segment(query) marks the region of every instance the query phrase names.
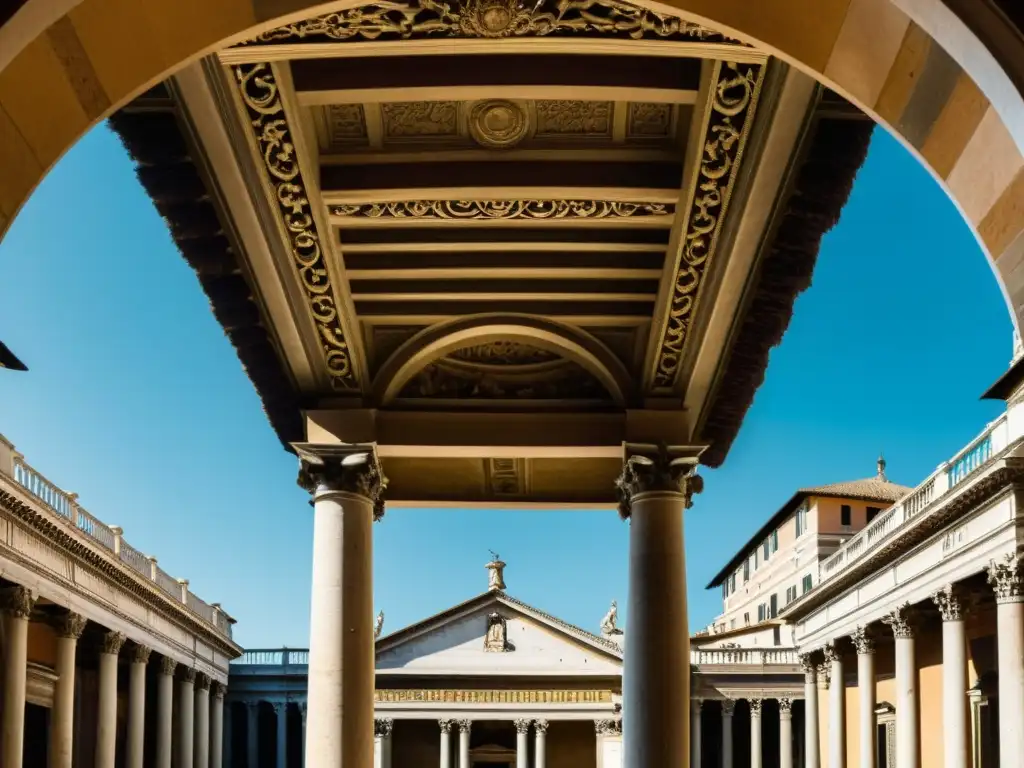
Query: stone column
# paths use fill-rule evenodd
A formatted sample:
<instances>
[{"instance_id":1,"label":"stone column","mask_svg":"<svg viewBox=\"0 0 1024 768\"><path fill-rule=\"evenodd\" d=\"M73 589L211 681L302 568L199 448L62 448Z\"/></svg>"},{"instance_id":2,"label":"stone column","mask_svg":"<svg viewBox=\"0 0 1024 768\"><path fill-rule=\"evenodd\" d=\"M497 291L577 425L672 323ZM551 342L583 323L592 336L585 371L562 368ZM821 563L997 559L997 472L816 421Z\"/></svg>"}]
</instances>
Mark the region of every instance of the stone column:
<instances>
[{"instance_id":1,"label":"stone column","mask_svg":"<svg viewBox=\"0 0 1024 768\"><path fill-rule=\"evenodd\" d=\"M374 668L374 631L372 597L372 522L384 515L383 489L386 482L373 452L340 455L329 447L321 447L318 454L300 448L299 484L312 493L314 510L307 730L306 768L336 768L371 765L373 760Z\"/></svg>"},{"instance_id":2,"label":"stone column","mask_svg":"<svg viewBox=\"0 0 1024 768\"><path fill-rule=\"evenodd\" d=\"M108 631L103 637L99 655L97 716L97 731L94 764L94 768L114 768L116 751L117 717L117 692L118 658L126 637L120 632Z\"/></svg>"},{"instance_id":3,"label":"stone column","mask_svg":"<svg viewBox=\"0 0 1024 768\"><path fill-rule=\"evenodd\" d=\"M161 660L157 694L156 751L156 768L172 768L173 681L177 663L171 658L163 656Z\"/></svg>"},{"instance_id":4,"label":"stone column","mask_svg":"<svg viewBox=\"0 0 1024 768\"><path fill-rule=\"evenodd\" d=\"M391 768L392 760L392 737L394 722L392 718L380 718L375 720L374 725L374 732L375 740L379 740L379 751L377 751L375 757L379 758L379 762L375 762L375 768Z\"/></svg>"},{"instance_id":5,"label":"stone column","mask_svg":"<svg viewBox=\"0 0 1024 768\"><path fill-rule=\"evenodd\" d=\"M622 723L621 719L603 719L594 721L595 731L595 764L597 768L615 768L604 764L605 754L605 745L610 737L619 737L621 741L622 727Z\"/></svg>"},{"instance_id":6,"label":"stone column","mask_svg":"<svg viewBox=\"0 0 1024 768\"><path fill-rule=\"evenodd\" d=\"M305 765L306 749L306 734L307 712L307 702L303 700L300 704L301 732L302 752L302 765Z\"/></svg>"},{"instance_id":7,"label":"stone column","mask_svg":"<svg viewBox=\"0 0 1024 768\"><path fill-rule=\"evenodd\" d=\"M276 753L275 768L286 768L287 762L287 702L277 701L272 703L272 708L275 714L276 738Z\"/></svg>"},{"instance_id":8,"label":"stone column","mask_svg":"<svg viewBox=\"0 0 1024 768\"><path fill-rule=\"evenodd\" d=\"M197 673L194 685L193 740L193 768L209 768L210 740L210 717L209 694L211 682L210 678L202 673Z\"/></svg>"},{"instance_id":9,"label":"stone column","mask_svg":"<svg viewBox=\"0 0 1024 768\"><path fill-rule=\"evenodd\" d=\"M792 707L792 701L786 697L778 700L779 707L780 727L779 739L780 749L780 768L794 768L793 755Z\"/></svg>"},{"instance_id":10,"label":"stone column","mask_svg":"<svg viewBox=\"0 0 1024 768\"><path fill-rule=\"evenodd\" d=\"M2 766L23 766L24 728L27 679L27 636L29 619L36 600L26 587L16 586L0 590L0 610L4 612L5 634L3 651L4 661L4 675L2 745Z\"/></svg>"},{"instance_id":11,"label":"stone column","mask_svg":"<svg viewBox=\"0 0 1024 768\"><path fill-rule=\"evenodd\" d=\"M259 763L258 732L259 701L247 701L245 704L247 713L246 752L246 768L260 768Z\"/></svg>"},{"instance_id":12,"label":"stone column","mask_svg":"<svg viewBox=\"0 0 1024 768\"><path fill-rule=\"evenodd\" d=\"M178 683L178 700L176 738L176 752L178 760L177 768L194 768L194 708L195 700L194 685L197 671L193 668L182 667Z\"/></svg>"},{"instance_id":13,"label":"stone column","mask_svg":"<svg viewBox=\"0 0 1024 768\"><path fill-rule=\"evenodd\" d=\"M701 768L701 729L702 699L691 699L690 722L690 737L691 757L690 764L691 768Z\"/></svg>"},{"instance_id":14,"label":"stone column","mask_svg":"<svg viewBox=\"0 0 1024 768\"><path fill-rule=\"evenodd\" d=\"M857 652L857 679L859 710L858 714L859 744L859 768L876 768L876 722L875 717L876 697L874 641L866 626L859 626L851 636Z\"/></svg>"},{"instance_id":15,"label":"stone column","mask_svg":"<svg viewBox=\"0 0 1024 768\"><path fill-rule=\"evenodd\" d=\"M834 643L828 643L824 649L826 662L830 665L830 673L831 681L829 697L829 768L845 768L846 747L845 738L845 692L843 662L841 654Z\"/></svg>"},{"instance_id":16,"label":"stone column","mask_svg":"<svg viewBox=\"0 0 1024 768\"><path fill-rule=\"evenodd\" d=\"M943 694L943 747L945 768L967 768L969 759L968 744L968 725L966 636L961 595L953 585L948 586L932 595L932 599L938 608L942 617L943 652L942 656Z\"/></svg>"},{"instance_id":17,"label":"stone column","mask_svg":"<svg viewBox=\"0 0 1024 768\"><path fill-rule=\"evenodd\" d=\"M459 759L457 768L470 768L470 756L469 751L470 741L471 721L466 719L456 720L459 730Z\"/></svg>"},{"instance_id":18,"label":"stone column","mask_svg":"<svg viewBox=\"0 0 1024 768\"><path fill-rule=\"evenodd\" d=\"M750 764L751 768L762 768L762 701L759 699L749 699L750 717L750 747L751 751Z\"/></svg>"},{"instance_id":19,"label":"stone column","mask_svg":"<svg viewBox=\"0 0 1024 768\"><path fill-rule=\"evenodd\" d=\"M1024 595L1019 558L1015 553L998 562L991 562L988 571L988 579L995 589L997 608L997 653L998 675L1000 762L1001 768L1018 768L1024 764L1024 660Z\"/></svg>"},{"instance_id":20,"label":"stone column","mask_svg":"<svg viewBox=\"0 0 1024 768\"><path fill-rule=\"evenodd\" d=\"M683 510L689 507L692 494L701 491L702 479L693 473L695 459L672 458L665 448L652 456L630 455L616 484L621 518L630 520L628 590L629 641L625 644L623 671L623 768L667 768L685 765L689 757L689 728L690 669L683 525Z\"/></svg>"},{"instance_id":21,"label":"stone column","mask_svg":"<svg viewBox=\"0 0 1024 768\"><path fill-rule=\"evenodd\" d=\"M453 768L451 762L451 754L450 733L454 721L446 719L442 719L438 721L440 730L440 741L439 768Z\"/></svg>"},{"instance_id":22,"label":"stone column","mask_svg":"<svg viewBox=\"0 0 1024 768\"><path fill-rule=\"evenodd\" d=\"M223 768L225 747L224 712L224 700L226 692L226 686L218 682L214 682L211 689L212 697L210 701L210 722L209 757L209 768Z\"/></svg>"},{"instance_id":23,"label":"stone column","mask_svg":"<svg viewBox=\"0 0 1024 768\"><path fill-rule=\"evenodd\" d=\"M802 654L799 659L805 676L804 685L805 712L804 721L804 752L805 768L819 768L819 756L820 752L819 733L818 691L817 686L817 669L810 654Z\"/></svg>"},{"instance_id":24,"label":"stone column","mask_svg":"<svg viewBox=\"0 0 1024 768\"><path fill-rule=\"evenodd\" d=\"M725 699L722 702L722 768L733 768L734 763L733 750L733 717L735 706L735 700Z\"/></svg>"},{"instance_id":25,"label":"stone column","mask_svg":"<svg viewBox=\"0 0 1024 768\"><path fill-rule=\"evenodd\" d=\"M530 719L515 719L514 723L517 735L516 744L516 768L529 768L528 761L528 737L530 726Z\"/></svg>"},{"instance_id":26,"label":"stone column","mask_svg":"<svg viewBox=\"0 0 1024 768\"><path fill-rule=\"evenodd\" d=\"M76 649L87 622L85 618L77 613L67 612L57 618L55 627L57 636L55 670L57 677L55 684L49 737L49 768L72 768L74 744L74 695L76 671Z\"/></svg>"},{"instance_id":27,"label":"stone column","mask_svg":"<svg viewBox=\"0 0 1024 768\"><path fill-rule=\"evenodd\" d=\"M824 735L820 733L821 725L820 709L822 701L828 702L829 698L831 668L829 663L825 662L818 665L817 670L817 688L819 708L818 718L819 738L818 753L817 757L819 766L827 766L829 758L827 753L828 747L827 739L821 737ZM826 707L826 719L828 716L828 711ZM826 729L829 724L826 720Z\"/></svg>"},{"instance_id":28,"label":"stone column","mask_svg":"<svg viewBox=\"0 0 1024 768\"><path fill-rule=\"evenodd\" d=\"M549 723L547 720L534 720L535 736L535 761L534 768L545 768L546 762L546 734Z\"/></svg>"},{"instance_id":29,"label":"stone column","mask_svg":"<svg viewBox=\"0 0 1024 768\"><path fill-rule=\"evenodd\" d=\"M896 728L896 765L917 768L919 759L918 738L918 729L917 676L913 630L909 604L903 604L881 620L891 627L895 638ZM1012 763L1019 768L1020 763Z\"/></svg>"},{"instance_id":30,"label":"stone column","mask_svg":"<svg viewBox=\"0 0 1024 768\"><path fill-rule=\"evenodd\" d=\"M126 768L144 768L143 759L145 724L146 672L152 649L137 644L132 648L129 678L128 723Z\"/></svg>"}]
</instances>

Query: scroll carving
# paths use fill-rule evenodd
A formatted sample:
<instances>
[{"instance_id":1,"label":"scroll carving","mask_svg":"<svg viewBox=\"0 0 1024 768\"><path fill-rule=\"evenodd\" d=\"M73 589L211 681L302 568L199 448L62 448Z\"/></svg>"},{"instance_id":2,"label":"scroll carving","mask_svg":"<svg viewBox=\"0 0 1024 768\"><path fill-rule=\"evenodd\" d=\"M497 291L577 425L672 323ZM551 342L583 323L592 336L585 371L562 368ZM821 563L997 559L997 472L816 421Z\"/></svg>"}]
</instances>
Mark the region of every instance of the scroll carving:
<instances>
[{"instance_id":1,"label":"scroll carving","mask_svg":"<svg viewBox=\"0 0 1024 768\"><path fill-rule=\"evenodd\" d=\"M446 734L451 732L452 727L455 721L448 719L441 719L437 721L441 732Z\"/></svg>"},{"instance_id":2,"label":"scroll carving","mask_svg":"<svg viewBox=\"0 0 1024 768\"><path fill-rule=\"evenodd\" d=\"M311 493L322 491L342 491L366 497L373 503L373 513L374 521L382 520L385 510L385 493L387 481L376 455L371 452L350 455L342 459L334 457L324 458L299 449L300 467L297 480L299 486Z\"/></svg>"},{"instance_id":3,"label":"scroll carving","mask_svg":"<svg viewBox=\"0 0 1024 768\"><path fill-rule=\"evenodd\" d=\"M780 717L792 717L792 700L788 698L780 698L778 701Z\"/></svg>"},{"instance_id":4,"label":"scroll carving","mask_svg":"<svg viewBox=\"0 0 1024 768\"><path fill-rule=\"evenodd\" d=\"M684 507L689 508L692 504L692 495L702 492L703 486L703 479L694 473L695 465L691 459L673 458L665 447L661 446L655 456L633 455L626 460L622 473L616 481L616 490L618 498L618 511L622 519L630 519L632 508L632 500L636 494L653 491L665 491L678 492L684 495Z\"/></svg>"},{"instance_id":5,"label":"scroll carving","mask_svg":"<svg viewBox=\"0 0 1024 768\"><path fill-rule=\"evenodd\" d=\"M750 713L752 717L760 717L762 712L762 703L763 703L761 699L751 699L747 701L749 701Z\"/></svg>"},{"instance_id":6,"label":"scroll carving","mask_svg":"<svg viewBox=\"0 0 1024 768\"><path fill-rule=\"evenodd\" d=\"M674 212L674 205L648 202L624 202L597 200L564 200L519 199L515 200L420 200L378 203L346 204L330 206L331 216L355 219L415 219L438 220L521 219L605 219L671 216Z\"/></svg>"},{"instance_id":7,"label":"scroll carving","mask_svg":"<svg viewBox=\"0 0 1024 768\"><path fill-rule=\"evenodd\" d=\"M197 672L195 668L187 667L182 666L181 671L180 678L183 683L195 684Z\"/></svg>"},{"instance_id":8,"label":"scroll carving","mask_svg":"<svg viewBox=\"0 0 1024 768\"><path fill-rule=\"evenodd\" d=\"M331 277L299 164L297 152L274 73L268 63L235 65L234 70L242 100L251 123L256 144L273 191L279 217L287 238L293 263L317 332L331 385L336 391L355 391L359 387L335 299Z\"/></svg>"},{"instance_id":9,"label":"scroll carving","mask_svg":"<svg viewBox=\"0 0 1024 768\"><path fill-rule=\"evenodd\" d=\"M203 673L197 673L196 675L195 686L196 690L209 690L212 681L210 677Z\"/></svg>"},{"instance_id":10,"label":"scroll carving","mask_svg":"<svg viewBox=\"0 0 1024 768\"><path fill-rule=\"evenodd\" d=\"M544 719L534 720L534 725L536 732L540 734L544 734L547 732L549 725L549 721Z\"/></svg>"},{"instance_id":11,"label":"scroll carving","mask_svg":"<svg viewBox=\"0 0 1024 768\"><path fill-rule=\"evenodd\" d=\"M763 69L761 65L721 62L704 128L704 149L686 221L685 233L680 244L679 263L671 293L667 321L661 336L652 382L655 390L670 390L676 382L685 344L699 297L705 271L714 254L722 224L729 202L763 80Z\"/></svg>"},{"instance_id":12,"label":"scroll carving","mask_svg":"<svg viewBox=\"0 0 1024 768\"><path fill-rule=\"evenodd\" d=\"M580 135L593 136L611 136L613 102L569 100L537 100L536 105L537 123L536 136Z\"/></svg>"}]
</instances>

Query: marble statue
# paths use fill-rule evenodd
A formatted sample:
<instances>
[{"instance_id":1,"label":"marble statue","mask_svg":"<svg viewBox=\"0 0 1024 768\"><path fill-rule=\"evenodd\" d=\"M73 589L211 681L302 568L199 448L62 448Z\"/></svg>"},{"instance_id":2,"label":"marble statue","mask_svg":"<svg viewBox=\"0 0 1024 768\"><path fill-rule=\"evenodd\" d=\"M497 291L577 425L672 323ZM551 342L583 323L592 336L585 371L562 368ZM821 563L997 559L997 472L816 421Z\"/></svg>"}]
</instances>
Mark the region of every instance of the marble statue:
<instances>
[{"instance_id":1,"label":"marble statue","mask_svg":"<svg viewBox=\"0 0 1024 768\"><path fill-rule=\"evenodd\" d=\"M607 635L613 635L622 634L622 630L617 627L617 601L613 600L609 610L602 620L600 626L602 634Z\"/></svg>"},{"instance_id":2,"label":"marble statue","mask_svg":"<svg viewBox=\"0 0 1024 768\"><path fill-rule=\"evenodd\" d=\"M374 638L376 639L380 637L382 631L384 620L384 612L381 610L377 615L375 619L374 630Z\"/></svg>"}]
</instances>

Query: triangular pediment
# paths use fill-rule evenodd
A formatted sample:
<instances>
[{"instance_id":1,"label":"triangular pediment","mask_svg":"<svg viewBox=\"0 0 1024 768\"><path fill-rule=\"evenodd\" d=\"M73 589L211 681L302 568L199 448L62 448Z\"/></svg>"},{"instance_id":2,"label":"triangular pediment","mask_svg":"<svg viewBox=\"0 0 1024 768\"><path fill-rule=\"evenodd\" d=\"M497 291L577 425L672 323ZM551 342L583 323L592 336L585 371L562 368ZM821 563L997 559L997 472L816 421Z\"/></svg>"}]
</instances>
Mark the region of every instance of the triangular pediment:
<instances>
[{"instance_id":1,"label":"triangular pediment","mask_svg":"<svg viewBox=\"0 0 1024 768\"><path fill-rule=\"evenodd\" d=\"M607 676L621 674L621 651L616 644L566 623L495 590L379 640L376 666L378 673L414 674L561 675Z\"/></svg>"}]
</instances>

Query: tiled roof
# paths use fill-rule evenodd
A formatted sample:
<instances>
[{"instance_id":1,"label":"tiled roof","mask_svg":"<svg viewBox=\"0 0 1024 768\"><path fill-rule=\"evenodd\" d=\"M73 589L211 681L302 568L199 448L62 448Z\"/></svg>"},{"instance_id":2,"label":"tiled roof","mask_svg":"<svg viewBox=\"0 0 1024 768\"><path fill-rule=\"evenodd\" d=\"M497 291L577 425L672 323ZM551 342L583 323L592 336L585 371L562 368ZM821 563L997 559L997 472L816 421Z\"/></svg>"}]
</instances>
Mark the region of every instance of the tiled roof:
<instances>
[{"instance_id":1,"label":"tiled roof","mask_svg":"<svg viewBox=\"0 0 1024 768\"><path fill-rule=\"evenodd\" d=\"M909 487L890 482L883 477L878 476L860 480L841 482L822 486L803 488L798 492L808 495L817 495L838 496L880 501L895 502L914 489Z\"/></svg>"}]
</instances>

